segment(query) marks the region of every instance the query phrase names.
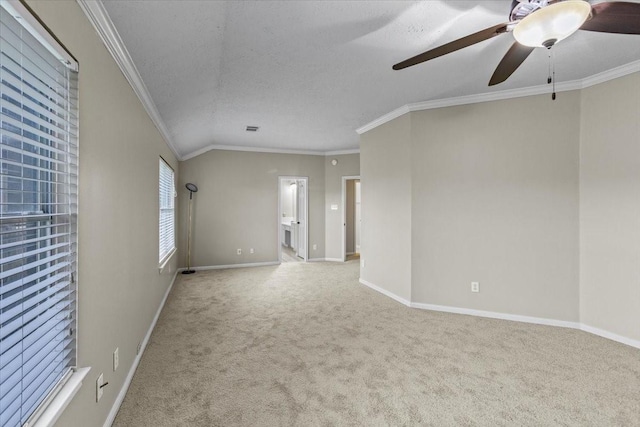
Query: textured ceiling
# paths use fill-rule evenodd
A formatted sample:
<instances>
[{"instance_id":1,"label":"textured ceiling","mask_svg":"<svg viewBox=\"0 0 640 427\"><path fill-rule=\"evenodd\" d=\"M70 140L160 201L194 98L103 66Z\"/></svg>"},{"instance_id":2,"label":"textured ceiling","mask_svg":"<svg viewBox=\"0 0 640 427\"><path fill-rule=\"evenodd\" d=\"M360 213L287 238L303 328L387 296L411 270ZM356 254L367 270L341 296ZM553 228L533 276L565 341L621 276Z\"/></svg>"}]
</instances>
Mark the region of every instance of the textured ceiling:
<instances>
[{"instance_id":1,"label":"textured ceiling","mask_svg":"<svg viewBox=\"0 0 640 427\"><path fill-rule=\"evenodd\" d=\"M237 146L291 150L335 151L359 148L355 129L407 103L484 93L546 84L548 66L547 51L537 49L506 83L489 88L487 83L496 66L513 41L512 34L506 34L454 53L402 71L392 71L391 65L423 51L495 24L507 21L511 1L425 1L421 2L376 1L107 1L103 2L171 134L180 154L184 156L211 145ZM640 59L640 36L604 34L580 31L554 47L557 82L581 79ZM261 126L257 133L245 132L246 125Z\"/></svg>"}]
</instances>

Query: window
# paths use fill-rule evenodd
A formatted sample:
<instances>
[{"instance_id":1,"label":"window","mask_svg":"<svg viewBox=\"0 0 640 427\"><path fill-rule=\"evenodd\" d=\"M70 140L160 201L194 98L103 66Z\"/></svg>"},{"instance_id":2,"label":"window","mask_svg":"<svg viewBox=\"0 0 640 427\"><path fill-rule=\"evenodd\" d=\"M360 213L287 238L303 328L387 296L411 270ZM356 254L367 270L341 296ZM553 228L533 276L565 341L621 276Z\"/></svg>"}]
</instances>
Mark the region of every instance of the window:
<instances>
[{"instance_id":1,"label":"window","mask_svg":"<svg viewBox=\"0 0 640 427\"><path fill-rule=\"evenodd\" d=\"M54 39L40 26L35 30L36 19L18 2L2 2L0 9L0 322L0 425L10 427L23 425L67 378L71 376L76 364L76 331L77 175L77 73L70 68L78 65L67 60L68 54L53 55L55 49L45 42Z\"/></svg>"},{"instance_id":2,"label":"window","mask_svg":"<svg viewBox=\"0 0 640 427\"><path fill-rule=\"evenodd\" d=\"M162 265L175 250L175 232L174 219L175 215L174 202L175 189L174 184L174 170L160 157L159 164L159 261Z\"/></svg>"}]
</instances>

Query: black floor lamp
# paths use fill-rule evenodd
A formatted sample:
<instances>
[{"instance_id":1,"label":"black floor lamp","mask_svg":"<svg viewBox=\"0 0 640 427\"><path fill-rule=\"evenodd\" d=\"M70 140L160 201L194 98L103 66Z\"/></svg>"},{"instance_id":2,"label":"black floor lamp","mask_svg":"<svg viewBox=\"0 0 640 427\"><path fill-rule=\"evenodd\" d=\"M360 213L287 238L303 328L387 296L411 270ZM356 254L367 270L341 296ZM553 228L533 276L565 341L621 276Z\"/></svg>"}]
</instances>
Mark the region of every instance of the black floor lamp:
<instances>
[{"instance_id":1,"label":"black floor lamp","mask_svg":"<svg viewBox=\"0 0 640 427\"><path fill-rule=\"evenodd\" d=\"M188 222L187 245L187 269L182 271L182 274L191 274L195 273L195 269L191 269L191 240L192 218L192 205L193 193L197 192L198 188L195 184L191 183L187 183L186 188L190 191L188 210Z\"/></svg>"}]
</instances>

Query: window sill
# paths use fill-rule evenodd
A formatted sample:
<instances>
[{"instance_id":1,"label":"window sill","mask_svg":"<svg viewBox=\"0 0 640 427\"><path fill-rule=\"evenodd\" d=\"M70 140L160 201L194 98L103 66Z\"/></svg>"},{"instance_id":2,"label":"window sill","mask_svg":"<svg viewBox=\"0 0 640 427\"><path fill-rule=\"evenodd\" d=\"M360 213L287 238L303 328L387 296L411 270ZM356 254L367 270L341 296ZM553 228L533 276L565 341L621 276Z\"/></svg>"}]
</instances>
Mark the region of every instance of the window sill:
<instances>
[{"instance_id":1,"label":"window sill","mask_svg":"<svg viewBox=\"0 0 640 427\"><path fill-rule=\"evenodd\" d=\"M173 248L171 252L159 263L159 273L161 274L163 273L165 268L177 251L177 248Z\"/></svg>"},{"instance_id":2,"label":"window sill","mask_svg":"<svg viewBox=\"0 0 640 427\"><path fill-rule=\"evenodd\" d=\"M76 370L44 409L40 416L34 420L25 424L25 427L52 427L80 389L84 378L92 368L86 367Z\"/></svg>"}]
</instances>

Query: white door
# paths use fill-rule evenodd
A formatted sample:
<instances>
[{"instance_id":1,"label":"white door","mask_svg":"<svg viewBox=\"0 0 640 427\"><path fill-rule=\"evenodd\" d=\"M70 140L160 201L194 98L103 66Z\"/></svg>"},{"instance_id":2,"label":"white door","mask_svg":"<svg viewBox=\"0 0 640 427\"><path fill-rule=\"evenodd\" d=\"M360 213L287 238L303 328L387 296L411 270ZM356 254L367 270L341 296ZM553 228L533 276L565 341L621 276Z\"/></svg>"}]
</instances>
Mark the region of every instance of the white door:
<instances>
[{"instance_id":1,"label":"white door","mask_svg":"<svg viewBox=\"0 0 640 427\"><path fill-rule=\"evenodd\" d=\"M291 220L296 222L296 223L290 222L291 227L290 242L290 249L296 250L298 245L296 235L297 231L297 185L295 180L291 180L289 187L291 192L291 211L292 213Z\"/></svg>"},{"instance_id":2,"label":"white door","mask_svg":"<svg viewBox=\"0 0 640 427\"><path fill-rule=\"evenodd\" d=\"M296 252L298 256L306 260L307 258L307 226L306 222L307 214L307 195L306 180L297 180L297 213L297 245Z\"/></svg>"},{"instance_id":3,"label":"white door","mask_svg":"<svg viewBox=\"0 0 640 427\"><path fill-rule=\"evenodd\" d=\"M360 245L361 223L361 185L360 181L356 181L355 184L355 245L355 252L360 254Z\"/></svg>"}]
</instances>

